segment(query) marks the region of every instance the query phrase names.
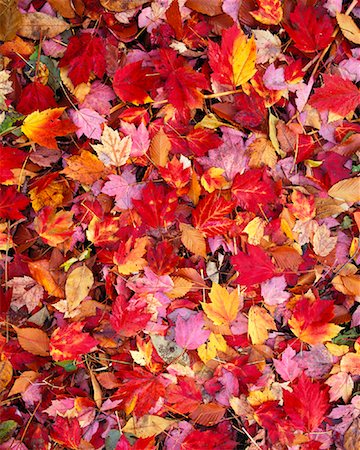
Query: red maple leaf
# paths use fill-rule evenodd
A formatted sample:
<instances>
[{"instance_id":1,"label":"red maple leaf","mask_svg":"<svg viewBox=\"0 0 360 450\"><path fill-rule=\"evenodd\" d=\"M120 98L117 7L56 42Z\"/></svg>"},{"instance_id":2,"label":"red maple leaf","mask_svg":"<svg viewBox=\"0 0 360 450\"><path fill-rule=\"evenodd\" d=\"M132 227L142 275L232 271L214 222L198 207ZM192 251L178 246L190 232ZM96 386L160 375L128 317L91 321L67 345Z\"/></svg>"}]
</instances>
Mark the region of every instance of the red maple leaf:
<instances>
[{"instance_id":1,"label":"red maple leaf","mask_svg":"<svg viewBox=\"0 0 360 450\"><path fill-rule=\"evenodd\" d=\"M93 349L95 348L98 343L90 334L82 331L85 324L81 322L74 322L58 328L53 332L50 341L50 354L55 361L61 361L65 360L76 359L81 355L89 353Z\"/></svg>"},{"instance_id":2,"label":"red maple leaf","mask_svg":"<svg viewBox=\"0 0 360 450\"><path fill-rule=\"evenodd\" d=\"M267 120L268 112L263 99L251 86L250 90L250 94L248 95L244 93L237 94L235 97L235 103L237 111L234 117L235 121L241 125L246 128L253 129L261 128L265 127Z\"/></svg>"},{"instance_id":3,"label":"red maple leaf","mask_svg":"<svg viewBox=\"0 0 360 450\"><path fill-rule=\"evenodd\" d=\"M81 440L82 432L79 422L77 418L66 418L59 416L57 416L53 425L52 424L50 435L53 440L59 444L71 449L78 449Z\"/></svg>"},{"instance_id":4,"label":"red maple leaf","mask_svg":"<svg viewBox=\"0 0 360 450\"><path fill-rule=\"evenodd\" d=\"M195 430L188 434L184 440L181 444L181 450L201 450L205 448L209 450L233 450L237 447L237 443L231 439L229 435L225 435L222 433L210 430L203 431ZM204 443L206 443L206 447L204 447Z\"/></svg>"},{"instance_id":5,"label":"red maple leaf","mask_svg":"<svg viewBox=\"0 0 360 450\"><path fill-rule=\"evenodd\" d=\"M15 186L0 186L0 218L8 219L12 220L16 220L24 218L24 215L20 211L25 209L29 203L30 200L24 195L18 192Z\"/></svg>"},{"instance_id":6,"label":"red maple leaf","mask_svg":"<svg viewBox=\"0 0 360 450\"><path fill-rule=\"evenodd\" d=\"M331 111L341 116L345 116L359 106L360 100L360 92L354 84L349 80L344 79L337 75L333 75L323 74L324 83L323 86L315 90L315 92L310 98L309 103L320 111Z\"/></svg>"},{"instance_id":7,"label":"red maple leaf","mask_svg":"<svg viewBox=\"0 0 360 450\"><path fill-rule=\"evenodd\" d=\"M223 143L222 139L212 130L204 128L198 128L190 131L186 137L186 140L191 153L198 157L204 156L209 150L217 148Z\"/></svg>"},{"instance_id":8,"label":"red maple leaf","mask_svg":"<svg viewBox=\"0 0 360 450\"><path fill-rule=\"evenodd\" d=\"M182 56L178 56L174 50L170 49L161 49L159 52L159 59L155 60L154 64L161 77L164 82L164 90L170 103L177 109L182 116L188 117L189 110L193 110L197 108L201 108L203 104L203 98L200 89L208 89L208 83L205 77L202 73L196 72Z\"/></svg>"},{"instance_id":9,"label":"red maple leaf","mask_svg":"<svg viewBox=\"0 0 360 450\"><path fill-rule=\"evenodd\" d=\"M292 392L286 391L283 392L284 404L284 409L291 421L294 427L303 431L311 432L318 428L321 423L325 418L325 415L329 409L329 386L326 385L320 382L311 382L309 378L303 373L296 383L292 383Z\"/></svg>"},{"instance_id":10,"label":"red maple leaf","mask_svg":"<svg viewBox=\"0 0 360 450\"><path fill-rule=\"evenodd\" d=\"M154 76L155 75L150 69L142 67L142 61L137 61L118 69L115 74L113 84L113 88L115 92L122 101L137 104L142 104L151 102L152 100L148 93L149 90L153 88L155 82L158 77Z\"/></svg>"},{"instance_id":11,"label":"red maple leaf","mask_svg":"<svg viewBox=\"0 0 360 450\"><path fill-rule=\"evenodd\" d=\"M273 203L278 199L275 190L275 184L267 175L265 169L251 169L241 175L237 174L234 179L232 187L232 192L237 200L239 205L244 209L255 213L262 209L260 207Z\"/></svg>"},{"instance_id":12,"label":"red maple leaf","mask_svg":"<svg viewBox=\"0 0 360 450\"><path fill-rule=\"evenodd\" d=\"M160 184L156 184L152 182L149 182L142 192L142 200L131 199L136 210L139 214L143 223L152 228L165 228L173 222L175 218L175 212L178 202L178 198L175 191L171 190Z\"/></svg>"},{"instance_id":13,"label":"red maple leaf","mask_svg":"<svg viewBox=\"0 0 360 450\"><path fill-rule=\"evenodd\" d=\"M170 411L176 414L186 414L190 413L196 409L202 401L202 396L200 391L195 382L192 378L184 377L178 377L178 384L171 384L167 389L166 403L171 404Z\"/></svg>"},{"instance_id":14,"label":"red maple leaf","mask_svg":"<svg viewBox=\"0 0 360 450\"><path fill-rule=\"evenodd\" d=\"M240 251L238 254L231 257L231 261L234 267L239 273L239 275L236 280L238 284L246 286L251 286L255 284L261 283L277 275L276 268L269 257L264 250L259 247L247 244L247 253Z\"/></svg>"},{"instance_id":15,"label":"red maple leaf","mask_svg":"<svg viewBox=\"0 0 360 450\"><path fill-rule=\"evenodd\" d=\"M20 100L17 106L17 110L22 114L27 115L37 110L42 111L51 108L56 108L57 104L54 98L54 93L52 89L48 86L44 85L39 82L35 81L27 85L23 90L20 97Z\"/></svg>"},{"instance_id":16,"label":"red maple leaf","mask_svg":"<svg viewBox=\"0 0 360 450\"><path fill-rule=\"evenodd\" d=\"M225 216L231 213L234 207L234 203L226 200L215 191L214 192L206 196L200 200L192 215L192 220L194 227L203 232L206 236L211 237L225 233L230 229L233 224L233 220Z\"/></svg>"},{"instance_id":17,"label":"red maple leaf","mask_svg":"<svg viewBox=\"0 0 360 450\"><path fill-rule=\"evenodd\" d=\"M165 380L160 376L155 375L139 367L134 367L134 370L125 370L117 373L118 378L122 380L122 384L115 393L113 397L114 399L123 401L125 411L128 415L133 411L136 416L140 417L148 413L149 409L156 405L157 402L160 397L165 397Z\"/></svg>"},{"instance_id":18,"label":"red maple leaf","mask_svg":"<svg viewBox=\"0 0 360 450\"><path fill-rule=\"evenodd\" d=\"M92 72L99 78L102 78L105 72L105 48L103 39L87 32L82 34L74 36L70 39L67 48L63 57L59 63L59 67L69 67L68 76L75 86L76 86L83 82L87 83Z\"/></svg>"},{"instance_id":19,"label":"red maple leaf","mask_svg":"<svg viewBox=\"0 0 360 450\"><path fill-rule=\"evenodd\" d=\"M140 300L135 303L129 303L123 295L119 295L114 302L110 319L110 323L117 333L121 336L129 337L134 336L144 329L152 314L146 313L147 304L143 301Z\"/></svg>"},{"instance_id":20,"label":"red maple leaf","mask_svg":"<svg viewBox=\"0 0 360 450\"><path fill-rule=\"evenodd\" d=\"M0 183L1 183L10 179L13 178L13 174L12 169L21 168L24 162L26 157L26 153L16 148L4 147L0 145Z\"/></svg>"},{"instance_id":21,"label":"red maple leaf","mask_svg":"<svg viewBox=\"0 0 360 450\"><path fill-rule=\"evenodd\" d=\"M334 25L332 19L327 14L325 9L321 8L316 8L312 6L307 6L299 2L290 16L290 20L291 26L284 24L284 27L297 48L304 53L311 53L325 48L331 42L333 38L332 34L334 30Z\"/></svg>"}]
</instances>

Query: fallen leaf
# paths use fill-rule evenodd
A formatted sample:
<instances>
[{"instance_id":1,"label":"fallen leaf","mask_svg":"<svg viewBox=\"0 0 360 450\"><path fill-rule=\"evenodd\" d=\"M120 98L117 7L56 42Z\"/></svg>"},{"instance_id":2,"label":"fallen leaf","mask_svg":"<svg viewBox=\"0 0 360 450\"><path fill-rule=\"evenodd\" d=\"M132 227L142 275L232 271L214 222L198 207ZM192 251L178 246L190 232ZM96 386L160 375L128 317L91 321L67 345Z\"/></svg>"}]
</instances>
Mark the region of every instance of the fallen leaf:
<instances>
[{"instance_id":1,"label":"fallen leaf","mask_svg":"<svg viewBox=\"0 0 360 450\"><path fill-rule=\"evenodd\" d=\"M98 156L105 166L111 166L120 167L124 165L128 159L130 155L132 146L132 140L130 136L127 136L121 139L119 133L106 125L105 125L101 136L101 140L102 144L92 145Z\"/></svg>"},{"instance_id":2,"label":"fallen leaf","mask_svg":"<svg viewBox=\"0 0 360 450\"><path fill-rule=\"evenodd\" d=\"M350 203L360 202L360 178L356 177L354 178L350 178L342 180L338 182L331 187L328 192L329 195L334 198L343 200Z\"/></svg>"},{"instance_id":3,"label":"fallen leaf","mask_svg":"<svg viewBox=\"0 0 360 450\"><path fill-rule=\"evenodd\" d=\"M138 438L146 438L151 436L155 436L160 434L176 422L176 420L166 419L158 416L152 415L145 415L137 419L134 417L129 419L125 426L121 429L126 433L130 433Z\"/></svg>"},{"instance_id":4,"label":"fallen leaf","mask_svg":"<svg viewBox=\"0 0 360 450\"><path fill-rule=\"evenodd\" d=\"M30 13L22 14L21 20L21 24L17 32L21 37L23 37L34 40L37 40L41 38L53 38L58 35L69 29L70 27L69 23L59 18L48 15L41 12L32 12Z\"/></svg>"},{"instance_id":5,"label":"fallen leaf","mask_svg":"<svg viewBox=\"0 0 360 450\"><path fill-rule=\"evenodd\" d=\"M68 310L71 311L78 307L88 294L94 282L94 277L92 271L85 265L76 268L68 275L65 286L65 291L66 299L68 306Z\"/></svg>"},{"instance_id":6,"label":"fallen leaf","mask_svg":"<svg viewBox=\"0 0 360 450\"><path fill-rule=\"evenodd\" d=\"M268 330L277 330L276 325L273 318L271 316L265 309L255 305L250 308L248 315L248 334L251 340L253 345L264 344L268 337Z\"/></svg>"},{"instance_id":7,"label":"fallen leaf","mask_svg":"<svg viewBox=\"0 0 360 450\"><path fill-rule=\"evenodd\" d=\"M241 303L238 291L235 289L230 293L223 287L216 283L213 282L209 295L211 303L202 302L201 304L204 311L208 318L213 321L215 325L229 325L236 319Z\"/></svg>"},{"instance_id":8,"label":"fallen leaf","mask_svg":"<svg viewBox=\"0 0 360 450\"><path fill-rule=\"evenodd\" d=\"M336 15L336 19L341 30L341 31L345 38L352 42L356 44L360 44L360 30L354 21L349 15L345 14L337 13Z\"/></svg>"},{"instance_id":9,"label":"fallen leaf","mask_svg":"<svg viewBox=\"0 0 360 450\"><path fill-rule=\"evenodd\" d=\"M25 350L34 355L43 356L49 356L49 345L50 341L46 333L40 329L32 328L19 328L12 325L17 335L20 346Z\"/></svg>"},{"instance_id":10,"label":"fallen leaf","mask_svg":"<svg viewBox=\"0 0 360 450\"><path fill-rule=\"evenodd\" d=\"M10 362L7 357L3 354L1 354L0 359L0 393L2 393L4 389L5 389L12 379L13 373L13 368ZM11 395L9 392L9 396Z\"/></svg>"}]
</instances>

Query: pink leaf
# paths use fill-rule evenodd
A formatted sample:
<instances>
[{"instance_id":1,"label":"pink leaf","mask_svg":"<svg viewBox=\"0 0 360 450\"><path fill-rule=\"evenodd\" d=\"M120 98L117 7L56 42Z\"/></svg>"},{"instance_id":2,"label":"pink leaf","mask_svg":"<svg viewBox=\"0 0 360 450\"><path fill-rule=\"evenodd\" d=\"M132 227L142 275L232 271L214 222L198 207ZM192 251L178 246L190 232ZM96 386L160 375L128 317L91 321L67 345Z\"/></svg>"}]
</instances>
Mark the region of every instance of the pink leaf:
<instances>
[{"instance_id":1,"label":"pink leaf","mask_svg":"<svg viewBox=\"0 0 360 450\"><path fill-rule=\"evenodd\" d=\"M200 312L196 314L191 316L186 320L179 316L177 318L175 328L175 339L177 344L181 347L188 350L195 350L207 340L210 334L209 330L203 330L204 321L203 314Z\"/></svg>"},{"instance_id":2,"label":"pink leaf","mask_svg":"<svg viewBox=\"0 0 360 450\"><path fill-rule=\"evenodd\" d=\"M70 110L69 115L74 124L78 127L76 134L79 139L83 135L89 138L99 140L101 139L102 130L100 125L105 122L105 119L92 109L86 108L82 108L78 110Z\"/></svg>"},{"instance_id":3,"label":"pink leaf","mask_svg":"<svg viewBox=\"0 0 360 450\"><path fill-rule=\"evenodd\" d=\"M281 376L284 381L292 381L300 375L302 371L299 367L294 357L296 356L296 351L292 347L288 346L282 355L282 360L273 360L276 371Z\"/></svg>"}]
</instances>

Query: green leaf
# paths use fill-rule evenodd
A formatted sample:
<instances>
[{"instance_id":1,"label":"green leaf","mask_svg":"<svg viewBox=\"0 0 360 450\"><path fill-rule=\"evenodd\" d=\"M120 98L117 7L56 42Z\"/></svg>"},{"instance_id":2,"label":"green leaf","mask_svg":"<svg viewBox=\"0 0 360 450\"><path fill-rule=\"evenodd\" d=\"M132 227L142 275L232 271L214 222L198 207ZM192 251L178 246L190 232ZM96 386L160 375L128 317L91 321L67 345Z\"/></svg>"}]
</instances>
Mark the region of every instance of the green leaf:
<instances>
[{"instance_id":1,"label":"green leaf","mask_svg":"<svg viewBox=\"0 0 360 450\"><path fill-rule=\"evenodd\" d=\"M12 420L8 420L1 423L0 424L0 443L7 441L18 426L17 422L16 422Z\"/></svg>"},{"instance_id":2,"label":"green leaf","mask_svg":"<svg viewBox=\"0 0 360 450\"><path fill-rule=\"evenodd\" d=\"M110 430L109 433L106 438L105 443L105 449L108 450L114 450L116 447L118 441L119 441L121 434L119 430Z\"/></svg>"}]
</instances>

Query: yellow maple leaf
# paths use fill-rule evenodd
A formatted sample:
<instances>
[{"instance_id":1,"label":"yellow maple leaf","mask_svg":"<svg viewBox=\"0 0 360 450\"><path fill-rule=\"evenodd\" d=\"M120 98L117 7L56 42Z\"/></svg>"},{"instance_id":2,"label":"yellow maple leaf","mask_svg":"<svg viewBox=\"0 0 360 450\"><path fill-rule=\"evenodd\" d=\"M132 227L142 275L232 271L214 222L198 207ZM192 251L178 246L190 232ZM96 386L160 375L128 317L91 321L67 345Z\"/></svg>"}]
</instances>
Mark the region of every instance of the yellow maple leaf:
<instances>
[{"instance_id":1,"label":"yellow maple leaf","mask_svg":"<svg viewBox=\"0 0 360 450\"><path fill-rule=\"evenodd\" d=\"M213 283L209 296L212 302L210 303L201 302L204 311L208 318L216 325L228 325L236 319L240 306L240 299L237 291L235 290L230 293L223 287L216 283Z\"/></svg>"},{"instance_id":2,"label":"yellow maple leaf","mask_svg":"<svg viewBox=\"0 0 360 450\"><path fill-rule=\"evenodd\" d=\"M227 346L226 342L223 336L220 334L211 333L208 339L208 342L201 345L200 346L197 351L200 358L205 364L216 357L218 351L226 352Z\"/></svg>"},{"instance_id":3,"label":"yellow maple leaf","mask_svg":"<svg viewBox=\"0 0 360 450\"><path fill-rule=\"evenodd\" d=\"M276 330L276 325L273 318L271 316L265 309L256 305L252 305L249 311L248 318L248 334L251 340L253 345L262 344L268 339L268 330Z\"/></svg>"},{"instance_id":4,"label":"yellow maple leaf","mask_svg":"<svg viewBox=\"0 0 360 450\"><path fill-rule=\"evenodd\" d=\"M233 82L235 86L240 86L244 84L252 78L256 72L255 64L256 58L256 44L253 36L248 40L246 36L239 28L234 39L232 50L230 56L230 63L233 69Z\"/></svg>"}]
</instances>

